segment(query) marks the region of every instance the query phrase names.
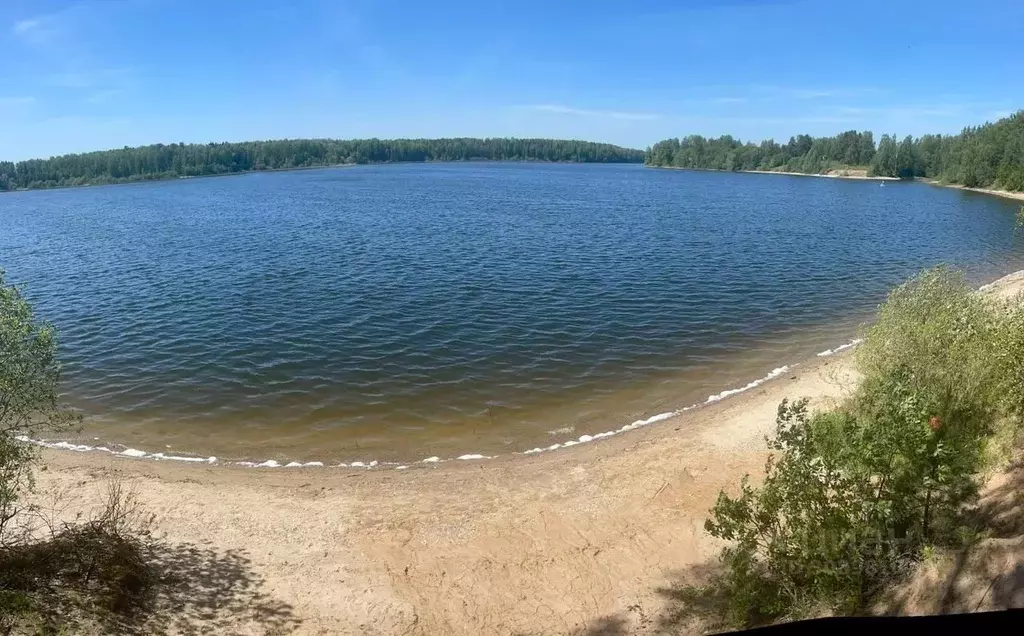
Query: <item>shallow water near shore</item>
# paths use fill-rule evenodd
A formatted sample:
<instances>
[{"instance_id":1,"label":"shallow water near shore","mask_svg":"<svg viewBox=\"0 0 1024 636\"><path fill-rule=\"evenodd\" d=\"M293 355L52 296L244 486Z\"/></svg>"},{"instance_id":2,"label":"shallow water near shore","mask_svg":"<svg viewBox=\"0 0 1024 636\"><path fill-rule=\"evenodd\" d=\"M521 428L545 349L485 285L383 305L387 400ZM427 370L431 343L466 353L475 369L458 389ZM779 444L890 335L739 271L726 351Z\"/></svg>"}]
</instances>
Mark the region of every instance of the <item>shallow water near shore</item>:
<instances>
[{"instance_id":1,"label":"shallow water near shore","mask_svg":"<svg viewBox=\"0 0 1024 636\"><path fill-rule=\"evenodd\" d=\"M0 199L0 263L61 332L67 398L90 416L83 438L153 450L240 459L393 460L518 452L591 435L687 406L849 341L892 286L920 269L942 262L963 266L978 284L1024 265L1024 239L1014 234L1014 202L925 184L809 179L788 176L649 170L635 165L465 164L367 166L3 195Z\"/></svg>"}]
</instances>

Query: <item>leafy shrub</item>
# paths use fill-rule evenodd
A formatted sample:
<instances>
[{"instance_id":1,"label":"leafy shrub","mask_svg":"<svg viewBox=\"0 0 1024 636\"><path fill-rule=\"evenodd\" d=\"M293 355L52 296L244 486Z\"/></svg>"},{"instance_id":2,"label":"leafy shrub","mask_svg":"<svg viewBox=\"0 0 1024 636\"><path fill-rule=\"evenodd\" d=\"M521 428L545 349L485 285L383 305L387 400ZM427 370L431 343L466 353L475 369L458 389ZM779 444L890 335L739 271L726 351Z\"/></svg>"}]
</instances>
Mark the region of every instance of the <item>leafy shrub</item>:
<instances>
[{"instance_id":1,"label":"leafy shrub","mask_svg":"<svg viewBox=\"0 0 1024 636\"><path fill-rule=\"evenodd\" d=\"M725 598L726 619L736 625L751 625L826 609L837 613L854 613L896 575L914 563L928 544L955 542L962 534L961 510L976 496L985 448L997 422L1024 411L1024 309L1000 308L973 292L959 273L940 268L915 277L891 293L857 353L857 364L864 377L855 395L831 412L808 414L806 401L781 403L762 486L754 488L745 477L736 496L721 493L705 526L709 533L730 543L721 553L725 573L702 593Z\"/></svg>"},{"instance_id":2,"label":"leafy shrub","mask_svg":"<svg viewBox=\"0 0 1024 636\"><path fill-rule=\"evenodd\" d=\"M1019 297L1010 300L1002 309L1003 313L1003 330L992 362L997 363L1004 382L1003 393L1003 406L1009 412L1018 416L1024 415L1024 299ZM1021 213L1024 214L1024 206Z\"/></svg>"},{"instance_id":3,"label":"leafy shrub","mask_svg":"<svg viewBox=\"0 0 1024 636\"><path fill-rule=\"evenodd\" d=\"M882 581L906 565L911 545L904 532L895 532L906 512L899 507L894 485L900 483L896 461L886 464L884 448L894 448L900 434L888 435L885 440L872 439L871 423L846 410L808 415L806 401L792 403L783 402L779 409L775 437L768 442L773 453L766 466L764 484L754 489L745 478L738 498L721 493L706 527L711 535L732 542L721 554L727 571L719 583L727 589L729 623L744 625L757 624L779 617L801 615L821 606L842 613L855 612ZM893 427L904 432L907 427Z\"/></svg>"},{"instance_id":4,"label":"leafy shrub","mask_svg":"<svg viewBox=\"0 0 1024 636\"><path fill-rule=\"evenodd\" d=\"M1001 317L979 294L973 292L959 272L937 267L913 278L894 290L879 310L877 323L869 329L856 357L858 368L869 381L897 376L923 401L922 406L949 424L952 417L964 425L981 426L999 410L1003 386L1000 368L992 363L998 355L1003 324Z\"/></svg>"},{"instance_id":5,"label":"leafy shrub","mask_svg":"<svg viewBox=\"0 0 1024 636\"><path fill-rule=\"evenodd\" d=\"M60 367L57 357L56 333L52 326L36 320L32 306L23 296L20 289L6 283L4 272L0 269L0 545L9 540L10 524L21 511L19 503L23 493L32 486L31 462L37 456L33 448L17 441L17 435L38 436L42 431L53 432L67 431L81 421L78 415L60 404L58 394Z\"/></svg>"}]
</instances>

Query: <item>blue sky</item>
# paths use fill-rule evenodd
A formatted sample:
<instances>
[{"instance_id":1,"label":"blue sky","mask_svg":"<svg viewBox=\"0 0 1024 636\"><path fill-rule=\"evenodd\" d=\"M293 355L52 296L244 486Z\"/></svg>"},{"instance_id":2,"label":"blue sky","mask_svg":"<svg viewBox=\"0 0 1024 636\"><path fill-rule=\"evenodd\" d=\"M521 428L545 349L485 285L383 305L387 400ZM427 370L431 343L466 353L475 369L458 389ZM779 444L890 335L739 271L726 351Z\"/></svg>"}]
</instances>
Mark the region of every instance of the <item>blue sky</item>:
<instances>
[{"instance_id":1,"label":"blue sky","mask_svg":"<svg viewBox=\"0 0 1024 636\"><path fill-rule=\"evenodd\" d=\"M0 145L0 159L17 159L156 142L196 142L294 137L548 136L591 139L642 148L669 136L733 134L744 139L785 138L797 133L829 134L853 128L904 134L950 132L1024 108L1024 3L1019 0L954 2L634 1L496 1L246 0L0 0Z\"/></svg>"}]
</instances>

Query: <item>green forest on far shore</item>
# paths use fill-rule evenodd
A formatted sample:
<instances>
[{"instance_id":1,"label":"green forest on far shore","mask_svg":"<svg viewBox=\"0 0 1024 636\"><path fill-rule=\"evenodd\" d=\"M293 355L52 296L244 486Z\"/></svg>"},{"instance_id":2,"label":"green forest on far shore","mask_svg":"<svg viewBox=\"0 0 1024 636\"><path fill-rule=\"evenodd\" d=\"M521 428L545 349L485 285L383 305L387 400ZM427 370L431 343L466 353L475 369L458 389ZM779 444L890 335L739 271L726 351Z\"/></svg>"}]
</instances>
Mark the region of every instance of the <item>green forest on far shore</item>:
<instances>
[{"instance_id":1,"label":"green forest on far shore","mask_svg":"<svg viewBox=\"0 0 1024 636\"><path fill-rule=\"evenodd\" d=\"M373 163L486 160L603 163L645 163L650 166L735 171L784 171L819 174L853 168L866 170L868 175L906 179L926 178L973 187L991 187L1024 192L1024 110L996 122L967 128L955 135L930 134L915 138L883 134L877 143L872 132L849 130L831 137L796 136L783 145L769 138L756 145L727 135L711 139L697 135L664 140L643 151L606 144L574 140L495 138L360 140L305 139L199 144L159 144L15 162L0 162L0 191L227 174L252 171Z\"/></svg>"},{"instance_id":2,"label":"green forest on far shore","mask_svg":"<svg viewBox=\"0 0 1024 636\"><path fill-rule=\"evenodd\" d=\"M198 144L160 144L14 162L0 162L0 191L214 175L253 171L371 163L483 160L608 163L638 163L644 160L644 151L607 144L573 140L504 138L452 138L448 139L369 139L353 140L307 139Z\"/></svg>"},{"instance_id":3,"label":"green forest on far shore","mask_svg":"<svg viewBox=\"0 0 1024 636\"><path fill-rule=\"evenodd\" d=\"M1024 110L996 122L967 128L957 135L925 135L916 138L908 136L900 140L890 135L882 135L876 146L872 132L847 131L832 137L794 136L784 145L769 139L758 144L742 142L728 135L717 138L705 138L697 135L661 141L647 150L645 162L649 166L725 170L789 171L816 174L847 168L867 168L868 175L908 179L922 177L972 187L991 187L1014 191L1024 191Z\"/></svg>"}]
</instances>

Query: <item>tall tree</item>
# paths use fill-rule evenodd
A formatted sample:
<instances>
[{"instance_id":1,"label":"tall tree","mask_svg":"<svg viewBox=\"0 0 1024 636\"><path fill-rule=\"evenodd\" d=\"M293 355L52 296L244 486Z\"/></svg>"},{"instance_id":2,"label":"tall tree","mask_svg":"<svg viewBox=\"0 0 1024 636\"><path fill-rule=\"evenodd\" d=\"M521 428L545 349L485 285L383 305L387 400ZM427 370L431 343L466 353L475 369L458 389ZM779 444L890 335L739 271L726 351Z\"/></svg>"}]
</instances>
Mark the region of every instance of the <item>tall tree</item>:
<instances>
[{"instance_id":1,"label":"tall tree","mask_svg":"<svg viewBox=\"0 0 1024 636\"><path fill-rule=\"evenodd\" d=\"M896 176L902 179L912 179L915 175L915 151L913 138L910 136L906 136L896 149L895 162Z\"/></svg>"}]
</instances>

